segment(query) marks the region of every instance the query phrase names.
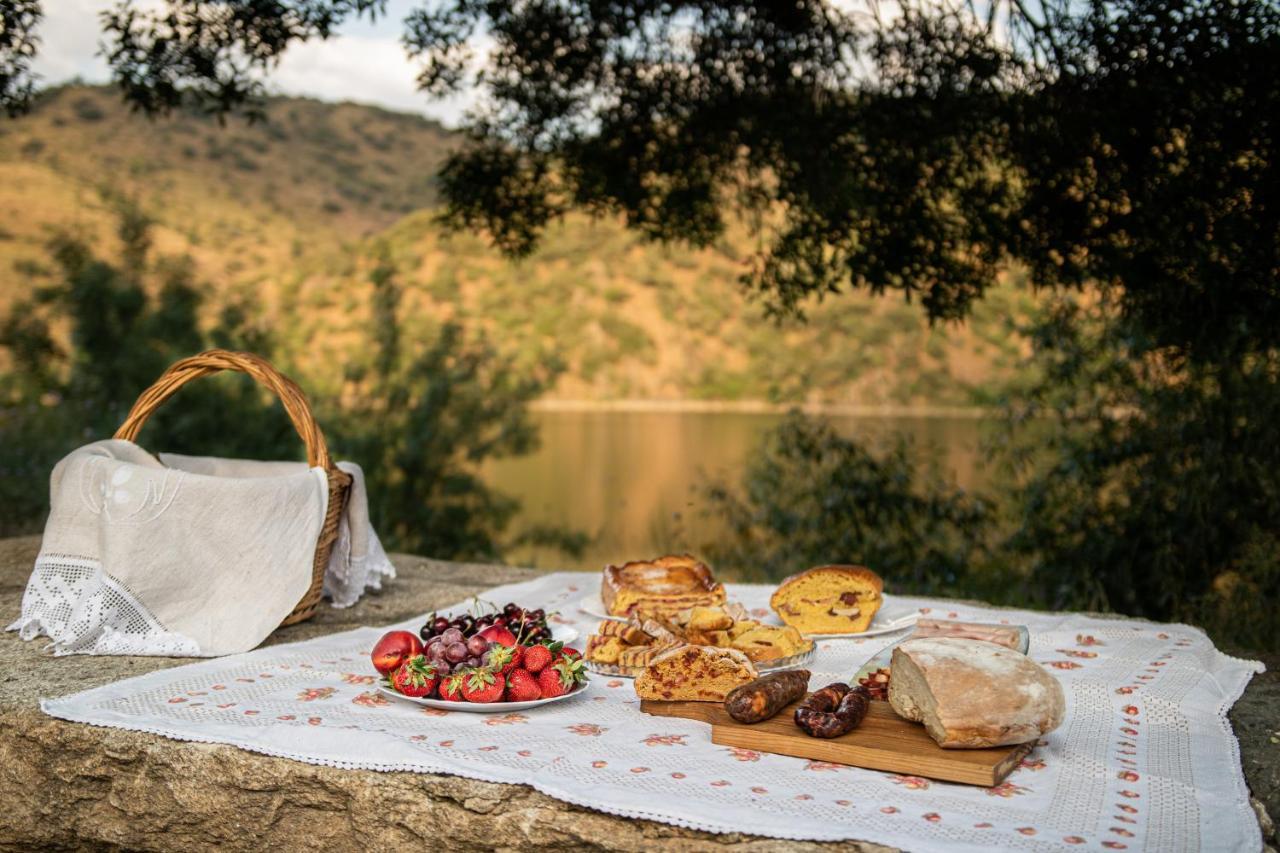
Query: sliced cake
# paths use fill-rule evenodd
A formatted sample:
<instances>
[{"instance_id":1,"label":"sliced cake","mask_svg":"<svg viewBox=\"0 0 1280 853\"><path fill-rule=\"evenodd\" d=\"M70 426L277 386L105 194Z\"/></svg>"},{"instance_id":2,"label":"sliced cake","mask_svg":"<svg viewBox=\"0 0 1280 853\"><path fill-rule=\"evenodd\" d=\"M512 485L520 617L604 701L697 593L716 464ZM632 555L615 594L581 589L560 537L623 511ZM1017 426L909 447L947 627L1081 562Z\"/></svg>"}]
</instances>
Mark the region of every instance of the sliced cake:
<instances>
[{"instance_id":1,"label":"sliced cake","mask_svg":"<svg viewBox=\"0 0 1280 853\"><path fill-rule=\"evenodd\" d=\"M757 672L749 659L740 650L688 645L678 647L656 657L635 680L636 693L642 699L669 701L697 701L722 702L730 691L755 679Z\"/></svg>"},{"instance_id":2,"label":"sliced cake","mask_svg":"<svg viewBox=\"0 0 1280 853\"><path fill-rule=\"evenodd\" d=\"M783 622L804 634L860 633L866 631L882 602L883 582L879 576L863 566L830 565L815 568L792 576L783 581L771 597L770 604Z\"/></svg>"}]
</instances>

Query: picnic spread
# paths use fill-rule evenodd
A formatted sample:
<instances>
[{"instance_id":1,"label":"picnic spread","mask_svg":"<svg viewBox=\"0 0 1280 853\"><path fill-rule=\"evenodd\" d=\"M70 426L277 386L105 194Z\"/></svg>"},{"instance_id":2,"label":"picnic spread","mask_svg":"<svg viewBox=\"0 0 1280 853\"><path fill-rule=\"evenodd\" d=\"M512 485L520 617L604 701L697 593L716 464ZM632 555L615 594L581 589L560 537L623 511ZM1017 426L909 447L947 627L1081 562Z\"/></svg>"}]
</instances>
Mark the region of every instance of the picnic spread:
<instances>
[{"instance_id":1,"label":"picnic spread","mask_svg":"<svg viewBox=\"0 0 1280 853\"><path fill-rule=\"evenodd\" d=\"M819 565L772 585L726 584L698 557L675 554L608 565L600 574L562 572L488 590L471 600L388 627L368 627L255 650L276 626L311 617L324 596L341 608L395 575L370 523L360 467L332 460L300 388L249 354L212 351L175 364L138 402L115 438L73 451L54 471L50 522L13 631L48 637L56 654L158 654L211 657L40 703L57 719L212 743L338 768L454 774L479 780L524 784L578 806L697 829L801 840L866 840L908 849L1143 850L1256 849L1261 845L1227 712L1262 665L1225 655L1196 627L985 607L900 595L870 567ZM281 398L307 450L307 463L230 460L148 453L133 442L145 418L187 381L226 368L248 372Z\"/></svg>"}]
</instances>

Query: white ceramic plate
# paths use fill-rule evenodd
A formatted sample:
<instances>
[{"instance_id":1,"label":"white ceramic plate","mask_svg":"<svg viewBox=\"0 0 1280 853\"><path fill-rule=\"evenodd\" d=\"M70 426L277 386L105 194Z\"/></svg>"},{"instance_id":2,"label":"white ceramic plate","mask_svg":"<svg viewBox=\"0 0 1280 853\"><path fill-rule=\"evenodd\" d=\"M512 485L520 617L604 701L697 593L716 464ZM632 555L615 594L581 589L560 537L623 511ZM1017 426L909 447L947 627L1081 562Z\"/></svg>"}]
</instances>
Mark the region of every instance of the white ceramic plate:
<instances>
[{"instance_id":1,"label":"white ceramic plate","mask_svg":"<svg viewBox=\"0 0 1280 853\"><path fill-rule=\"evenodd\" d=\"M896 603L894 597L885 595L880 609L876 614L867 630L859 633L817 634L803 634L808 638L817 640L826 639L853 639L876 636L906 629L915 624L920 614L913 608ZM605 610L603 604L598 595L588 595L579 602L579 609L588 614L601 619L625 622L626 618L608 614ZM762 620L769 624L782 624L774 614Z\"/></svg>"},{"instance_id":2,"label":"white ceramic plate","mask_svg":"<svg viewBox=\"0 0 1280 853\"><path fill-rule=\"evenodd\" d=\"M572 646L574 642L579 638L580 632L572 626L562 625L551 623L549 627L551 628L553 641L560 642L567 646Z\"/></svg>"},{"instance_id":3,"label":"white ceramic plate","mask_svg":"<svg viewBox=\"0 0 1280 853\"><path fill-rule=\"evenodd\" d=\"M421 697L408 697L382 685L377 686L380 692L392 698L422 706L447 711L456 711L476 713L493 713L522 711L577 697L586 692L590 684L589 679L572 692L558 697L519 702L474 703L464 701L460 702Z\"/></svg>"},{"instance_id":4,"label":"white ceramic plate","mask_svg":"<svg viewBox=\"0 0 1280 853\"><path fill-rule=\"evenodd\" d=\"M585 596L579 603L578 606L581 611L597 618L601 619L624 622L628 621L626 617L615 616L607 613L598 593Z\"/></svg>"}]
</instances>

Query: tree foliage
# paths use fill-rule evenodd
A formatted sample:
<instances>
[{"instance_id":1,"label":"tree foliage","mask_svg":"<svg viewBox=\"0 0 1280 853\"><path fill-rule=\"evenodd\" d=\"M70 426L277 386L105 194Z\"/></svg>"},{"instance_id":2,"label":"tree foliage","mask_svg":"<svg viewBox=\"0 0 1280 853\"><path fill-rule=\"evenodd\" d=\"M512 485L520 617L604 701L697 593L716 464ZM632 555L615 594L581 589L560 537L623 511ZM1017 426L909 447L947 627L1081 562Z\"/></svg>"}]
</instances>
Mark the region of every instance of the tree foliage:
<instances>
[{"instance_id":1,"label":"tree foliage","mask_svg":"<svg viewBox=\"0 0 1280 853\"><path fill-rule=\"evenodd\" d=\"M1275 426L1280 420L1280 354L1273 352L1236 361L1206 364L1152 343L1151 337L1116 318L1120 307L1108 301L1064 299L1051 305L1030 329L1039 378L1012 394L1006 408L1006 430L998 457L1014 466L1013 514L1016 524L1003 545L1005 561L1026 573L1033 598L1043 606L1105 610L1205 624L1221 638L1255 648L1274 647L1280 637L1280 618L1269 604L1280 591L1280 565L1275 547L1280 530L1280 453Z\"/></svg>"},{"instance_id":2,"label":"tree foliage","mask_svg":"<svg viewBox=\"0 0 1280 853\"><path fill-rule=\"evenodd\" d=\"M112 435L138 395L174 361L211 346L250 350L271 359L276 353L272 336L259 325L252 305L223 305L212 325L201 320L202 292L189 257L154 256L148 218L126 199L118 199L120 258L106 261L80 239L62 234L49 247L60 273L59 282L16 304L0 321L0 344L12 366L0 379L0 496L6 508L0 535L36 530L48 507L47 476L56 461L76 446ZM545 388L555 369L534 376L516 369L489 345L447 322L419 346L407 347L400 338L399 290L392 267L381 261L372 271L374 358L368 368L351 370L338 397L311 401L334 455L360 462L367 474L373 521L388 546L446 558L496 559L511 541L503 534L519 502L484 485L475 472L486 459L527 452L537 445L537 433L522 404ZM191 383L150 418L138 441L147 448L193 454L268 459L304 459L303 447L280 404L242 375L224 374ZM547 531L570 549L578 540L562 531Z\"/></svg>"},{"instance_id":3,"label":"tree foliage","mask_svg":"<svg viewBox=\"0 0 1280 853\"><path fill-rule=\"evenodd\" d=\"M28 108L35 84L35 77L31 69L31 62L37 52L39 41L35 31L42 17L42 11L39 0L6 0L0 7L0 108L11 116L19 115Z\"/></svg>"},{"instance_id":4,"label":"tree foliage","mask_svg":"<svg viewBox=\"0 0 1280 853\"><path fill-rule=\"evenodd\" d=\"M348 401L337 415L337 448L362 464L367 476L372 512L381 535L401 548L417 553L490 561L499 559L505 543L502 534L520 506L518 501L484 484L477 468L487 458L526 454L536 448L539 437L522 404L540 394L554 378L560 366L548 363L536 374L516 369L510 356L502 356L483 339L468 340L459 324L445 321L424 348L406 346L400 331L401 284L385 251L379 251L370 275L374 298L370 336L374 351L369 369L349 370L343 397Z\"/></svg>"},{"instance_id":5,"label":"tree foliage","mask_svg":"<svg viewBox=\"0 0 1280 853\"><path fill-rule=\"evenodd\" d=\"M874 566L901 592L954 594L961 591L972 595L985 582L979 575L994 520L994 506L978 496L967 495L932 470L920 470L902 438L878 452L837 433L828 422L793 413L770 433L742 476L741 486L719 483L709 486L710 514L727 524L729 535L709 547L716 562L758 580L777 580L794 572L825 563L851 563Z\"/></svg>"},{"instance_id":6,"label":"tree foliage","mask_svg":"<svg viewBox=\"0 0 1280 853\"><path fill-rule=\"evenodd\" d=\"M617 214L652 238L709 244L736 210L755 210L767 238L746 279L779 310L799 310L808 297L852 286L901 291L937 319L962 318L1004 263L1026 263L1039 287L1072 288L1093 282L1112 289L1158 342L1212 357L1226 339L1269 347L1280 341L1274 119L1279 112L1280 11L1273 0L1094 0L1084 3L1009 0L963 5L908 0L892 18L810 0L788 3L533 0L505 3L447 0L415 8L406 21L405 45L421 64L420 87L437 95L476 85L483 97L468 126L471 141L442 170L449 219L458 226L484 226L506 252L527 254L546 225L572 207ZM267 74L290 44L329 36L341 21L383 12L382 0L293 0L268 3L172 1L147 12L125 2L105 16L106 56L127 100L150 113L191 102L221 114L255 103Z\"/></svg>"}]
</instances>

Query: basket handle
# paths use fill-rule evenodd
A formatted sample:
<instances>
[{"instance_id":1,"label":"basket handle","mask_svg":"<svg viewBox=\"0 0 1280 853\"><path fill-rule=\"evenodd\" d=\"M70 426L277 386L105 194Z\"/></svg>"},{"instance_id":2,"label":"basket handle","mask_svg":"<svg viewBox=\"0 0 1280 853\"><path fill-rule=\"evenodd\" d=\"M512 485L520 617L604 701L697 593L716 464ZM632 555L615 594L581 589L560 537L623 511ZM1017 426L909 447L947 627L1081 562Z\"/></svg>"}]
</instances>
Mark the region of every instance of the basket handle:
<instances>
[{"instance_id":1,"label":"basket handle","mask_svg":"<svg viewBox=\"0 0 1280 853\"><path fill-rule=\"evenodd\" d=\"M133 441L150 416L185 384L200 377L226 370L244 372L271 390L280 399L298 434L305 444L309 466L329 470L333 467L327 444L301 388L264 359L251 353L212 349L175 362L148 388L137 399L125 420L116 432L113 438Z\"/></svg>"}]
</instances>

